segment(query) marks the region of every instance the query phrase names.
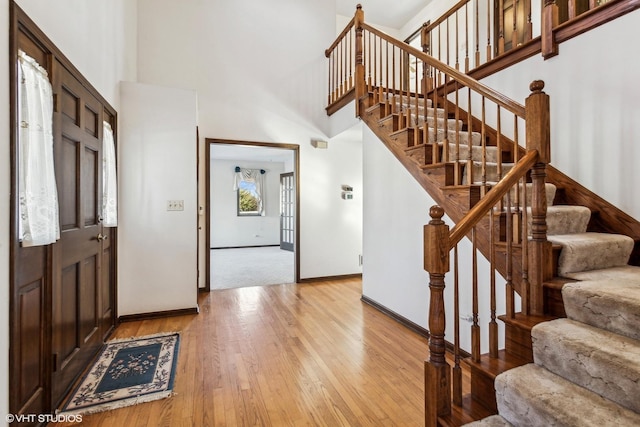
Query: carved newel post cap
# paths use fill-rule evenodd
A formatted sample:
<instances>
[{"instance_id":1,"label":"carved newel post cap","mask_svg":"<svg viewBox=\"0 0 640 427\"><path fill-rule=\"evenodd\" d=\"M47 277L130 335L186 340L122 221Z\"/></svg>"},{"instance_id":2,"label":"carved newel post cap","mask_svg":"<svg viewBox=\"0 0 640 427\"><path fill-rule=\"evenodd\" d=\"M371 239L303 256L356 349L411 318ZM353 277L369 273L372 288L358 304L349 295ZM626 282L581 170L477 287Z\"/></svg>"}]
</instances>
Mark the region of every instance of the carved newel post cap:
<instances>
[{"instance_id":1,"label":"carved newel post cap","mask_svg":"<svg viewBox=\"0 0 640 427\"><path fill-rule=\"evenodd\" d=\"M430 208L429 213L429 214L432 219L430 222L432 224L438 224L443 223L442 218L444 214L445 213L443 208L437 205L435 205Z\"/></svg>"},{"instance_id":2,"label":"carved newel post cap","mask_svg":"<svg viewBox=\"0 0 640 427\"><path fill-rule=\"evenodd\" d=\"M539 93L543 90L545 85L544 81L540 80L534 80L530 85L530 91L535 93Z\"/></svg>"}]
</instances>

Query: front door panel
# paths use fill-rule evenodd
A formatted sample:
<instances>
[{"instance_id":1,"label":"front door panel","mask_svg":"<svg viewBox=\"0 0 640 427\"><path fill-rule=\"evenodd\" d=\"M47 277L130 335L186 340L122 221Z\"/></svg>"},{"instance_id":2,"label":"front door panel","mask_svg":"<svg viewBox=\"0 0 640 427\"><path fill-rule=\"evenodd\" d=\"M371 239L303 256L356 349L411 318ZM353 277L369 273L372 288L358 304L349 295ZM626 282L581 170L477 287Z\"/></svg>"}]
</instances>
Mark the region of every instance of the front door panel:
<instances>
[{"instance_id":1,"label":"front door panel","mask_svg":"<svg viewBox=\"0 0 640 427\"><path fill-rule=\"evenodd\" d=\"M102 240L97 237L104 230L99 221L102 178L101 174L102 148L100 137L101 105L61 64L54 63L55 81L59 83L54 90L60 98L54 117L54 140L61 142L54 144L56 166L56 178L58 186L61 224L61 239L54 247L54 276L52 294L52 326L53 330L52 349L54 362L52 380L52 406L57 406L72 384L100 348L103 338L99 331L102 317L99 305L102 258Z\"/></svg>"}]
</instances>

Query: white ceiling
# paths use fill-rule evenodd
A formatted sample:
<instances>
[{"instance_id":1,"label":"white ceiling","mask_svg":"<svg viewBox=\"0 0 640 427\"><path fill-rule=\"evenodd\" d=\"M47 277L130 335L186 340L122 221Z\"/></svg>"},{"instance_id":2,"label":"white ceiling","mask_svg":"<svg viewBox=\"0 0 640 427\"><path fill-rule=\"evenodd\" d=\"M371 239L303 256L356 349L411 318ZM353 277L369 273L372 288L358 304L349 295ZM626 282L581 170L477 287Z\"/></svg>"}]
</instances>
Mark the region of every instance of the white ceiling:
<instances>
[{"instance_id":1,"label":"white ceiling","mask_svg":"<svg viewBox=\"0 0 640 427\"><path fill-rule=\"evenodd\" d=\"M371 23L389 27L399 29L404 25L421 10L430 3L431 0L336 0L336 4L337 14L349 17L354 15L356 8L356 4L361 3L365 16L365 21Z\"/></svg>"}]
</instances>

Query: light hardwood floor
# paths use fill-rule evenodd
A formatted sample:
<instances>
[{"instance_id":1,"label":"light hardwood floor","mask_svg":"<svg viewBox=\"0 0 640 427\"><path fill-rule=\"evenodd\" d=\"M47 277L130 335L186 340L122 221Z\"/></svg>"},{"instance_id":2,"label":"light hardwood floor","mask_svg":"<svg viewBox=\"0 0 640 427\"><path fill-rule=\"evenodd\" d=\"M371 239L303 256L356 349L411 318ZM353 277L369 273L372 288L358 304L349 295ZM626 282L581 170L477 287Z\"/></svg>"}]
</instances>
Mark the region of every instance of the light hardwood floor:
<instances>
[{"instance_id":1,"label":"light hardwood floor","mask_svg":"<svg viewBox=\"0 0 640 427\"><path fill-rule=\"evenodd\" d=\"M361 302L361 279L352 279L308 284L267 286L214 291L200 296L200 314L120 324L112 338L120 338L181 330L180 352L173 397L117 410L84 416L84 426L367 426L423 426L423 362L429 353L426 340L375 309Z\"/></svg>"}]
</instances>

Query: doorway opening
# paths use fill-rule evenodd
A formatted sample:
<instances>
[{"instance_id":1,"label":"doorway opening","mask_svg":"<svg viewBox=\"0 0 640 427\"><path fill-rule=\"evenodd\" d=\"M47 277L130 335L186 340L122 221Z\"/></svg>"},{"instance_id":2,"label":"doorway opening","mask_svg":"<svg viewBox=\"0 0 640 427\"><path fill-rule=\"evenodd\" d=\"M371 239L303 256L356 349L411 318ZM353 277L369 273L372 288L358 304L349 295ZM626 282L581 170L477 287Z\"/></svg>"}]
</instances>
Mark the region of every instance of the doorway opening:
<instances>
[{"instance_id":1,"label":"doorway opening","mask_svg":"<svg viewBox=\"0 0 640 427\"><path fill-rule=\"evenodd\" d=\"M206 273L205 290L210 290L298 282L300 259L299 240L299 145L212 139L206 138L205 143L205 182L206 189L205 212L205 244L208 251L204 268Z\"/></svg>"}]
</instances>

